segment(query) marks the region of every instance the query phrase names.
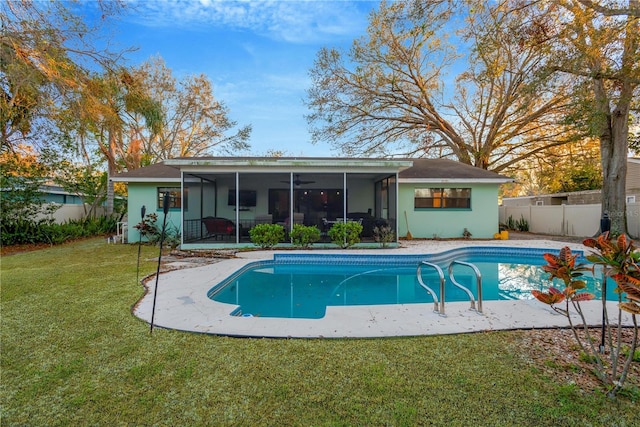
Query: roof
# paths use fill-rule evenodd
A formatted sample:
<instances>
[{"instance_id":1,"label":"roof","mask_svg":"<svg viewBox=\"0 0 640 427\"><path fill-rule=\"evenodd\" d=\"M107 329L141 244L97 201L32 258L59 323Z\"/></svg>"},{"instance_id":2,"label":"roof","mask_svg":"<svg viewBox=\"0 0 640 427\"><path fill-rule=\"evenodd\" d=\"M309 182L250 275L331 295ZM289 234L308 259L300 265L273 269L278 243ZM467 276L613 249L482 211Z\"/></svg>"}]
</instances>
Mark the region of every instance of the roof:
<instances>
[{"instance_id":1,"label":"roof","mask_svg":"<svg viewBox=\"0 0 640 427\"><path fill-rule=\"evenodd\" d=\"M166 182L181 182L181 173L179 168L166 165L163 161L152 165L117 174L111 178L112 181L123 182L155 182L159 181Z\"/></svg>"},{"instance_id":2,"label":"roof","mask_svg":"<svg viewBox=\"0 0 640 427\"><path fill-rule=\"evenodd\" d=\"M249 167L268 169L277 167L288 168L323 168L369 170L381 168L399 171L399 183L444 183L448 182L503 183L513 180L499 174L447 159L391 159L345 158L286 157L271 158L265 157L184 157L167 160L156 164L115 175L111 180L121 182L180 182L181 176L181 169L204 168L217 167L236 170Z\"/></svg>"},{"instance_id":3,"label":"roof","mask_svg":"<svg viewBox=\"0 0 640 427\"><path fill-rule=\"evenodd\" d=\"M179 167L184 171L209 172L214 166L216 171L223 172L250 171L254 172L269 171L280 169L289 172L305 172L309 171L322 172L357 172L387 172L394 173L412 166L411 159L358 158L308 157L184 157L165 160L165 164Z\"/></svg>"},{"instance_id":4,"label":"roof","mask_svg":"<svg viewBox=\"0 0 640 427\"><path fill-rule=\"evenodd\" d=\"M479 183L483 182L492 183L504 183L514 181L511 178L489 171L466 164L451 160L445 159L409 159L413 161L413 166L399 173L399 183L428 183L457 182L470 182Z\"/></svg>"}]
</instances>

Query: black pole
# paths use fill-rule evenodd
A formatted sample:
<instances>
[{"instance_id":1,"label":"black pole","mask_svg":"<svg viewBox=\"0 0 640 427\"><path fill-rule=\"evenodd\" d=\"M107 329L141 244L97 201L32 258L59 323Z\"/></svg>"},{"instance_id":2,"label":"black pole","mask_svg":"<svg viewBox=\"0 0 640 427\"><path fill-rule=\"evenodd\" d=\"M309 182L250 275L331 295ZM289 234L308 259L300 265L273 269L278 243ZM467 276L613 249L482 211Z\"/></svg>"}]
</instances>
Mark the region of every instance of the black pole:
<instances>
[{"instance_id":1,"label":"black pole","mask_svg":"<svg viewBox=\"0 0 640 427\"><path fill-rule=\"evenodd\" d=\"M152 314L150 328L150 335L153 331L155 312L158 285L161 261L162 254L163 243L165 236L166 223L166 219L169 208L169 192L165 192L163 200L163 208L164 216L161 234L160 244L160 248L157 267L156 278L152 310Z\"/></svg>"},{"instance_id":2,"label":"black pole","mask_svg":"<svg viewBox=\"0 0 640 427\"><path fill-rule=\"evenodd\" d=\"M605 340L606 318L606 289L607 281L606 272L603 265L602 300L602 305L603 303L602 312L601 341L600 348L601 355L605 353ZM607 212L605 211L602 218L600 222L600 229L603 234L609 233L611 226L611 221L609 217Z\"/></svg>"},{"instance_id":3,"label":"black pole","mask_svg":"<svg viewBox=\"0 0 640 427\"><path fill-rule=\"evenodd\" d=\"M139 283L139 266L140 262L141 246L141 240L142 234L140 231L139 236L138 248L137 267L137 276L136 283ZM144 219L146 211L146 207L143 205L141 208L141 215L142 221L143 223Z\"/></svg>"}]
</instances>

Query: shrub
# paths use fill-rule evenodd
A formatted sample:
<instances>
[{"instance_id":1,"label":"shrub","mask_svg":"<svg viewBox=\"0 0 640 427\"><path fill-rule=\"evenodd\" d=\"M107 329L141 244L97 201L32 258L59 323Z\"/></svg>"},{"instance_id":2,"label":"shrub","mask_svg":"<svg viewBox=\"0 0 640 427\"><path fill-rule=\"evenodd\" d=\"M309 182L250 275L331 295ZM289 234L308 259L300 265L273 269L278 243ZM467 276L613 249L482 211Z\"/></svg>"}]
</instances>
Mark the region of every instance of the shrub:
<instances>
[{"instance_id":1,"label":"shrub","mask_svg":"<svg viewBox=\"0 0 640 427\"><path fill-rule=\"evenodd\" d=\"M157 223L158 218L156 213L148 213L140 222L133 227L138 230L142 238L146 239L150 243L154 244L160 240L161 234L161 230Z\"/></svg>"},{"instance_id":2,"label":"shrub","mask_svg":"<svg viewBox=\"0 0 640 427\"><path fill-rule=\"evenodd\" d=\"M178 228L174 225L170 225L165 231L164 243L172 249L176 248L180 245L181 241L181 234Z\"/></svg>"},{"instance_id":3,"label":"shrub","mask_svg":"<svg viewBox=\"0 0 640 427\"><path fill-rule=\"evenodd\" d=\"M464 228L462 235L464 239L470 239L472 237L472 233L466 228Z\"/></svg>"},{"instance_id":4,"label":"shrub","mask_svg":"<svg viewBox=\"0 0 640 427\"><path fill-rule=\"evenodd\" d=\"M529 225L527 220L521 214L521 218L518 220L514 220L514 218L510 215L507 220L505 224L500 224L501 232L503 227L507 230L514 230L526 232L529 231Z\"/></svg>"},{"instance_id":5,"label":"shrub","mask_svg":"<svg viewBox=\"0 0 640 427\"><path fill-rule=\"evenodd\" d=\"M283 241L285 235L283 226L276 224L258 224L249 230L249 234L252 242L264 249L270 248Z\"/></svg>"},{"instance_id":6,"label":"shrub","mask_svg":"<svg viewBox=\"0 0 640 427\"><path fill-rule=\"evenodd\" d=\"M5 245L47 243L51 245L63 243L66 241L84 237L106 234L115 231L116 225L116 218L104 216L96 218L88 218L77 220L70 220L60 224L53 223L53 220L41 220L37 222L27 219L14 220L6 223L2 223L0 234L0 244Z\"/></svg>"},{"instance_id":7,"label":"shrub","mask_svg":"<svg viewBox=\"0 0 640 427\"><path fill-rule=\"evenodd\" d=\"M338 222L334 224L328 232L331 241L342 248L347 248L360 242L360 233L362 232L363 228L360 223L353 221L349 221L347 222Z\"/></svg>"},{"instance_id":8,"label":"shrub","mask_svg":"<svg viewBox=\"0 0 640 427\"><path fill-rule=\"evenodd\" d=\"M527 220L522 216L521 217L521 218L515 222L515 226L518 231L522 231L525 232L529 231L529 225Z\"/></svg>"},{"instance_id":9,"label":"shrub","mask_svg":"<svg viewBox=\"0 0 640 427\"><path fill-rule=\"evenodd\" d=\"M291 241L293 245L302 247L307 248L314 243L319 241L321 234L319 229L315 226L306 226L299 224L294 224L293 228L290 234Z\"/></svg>"},{"instance_id":10,"label":"shrub","mask_svg":"<svg viewBox=\"0 0 640 427\"><path fill-rule=\"evenodd\" d=\"M510 215L504 225L505 226L507 230L516 230L516 222L511 215Z\"/></svg>"},{"instance_id":11,"label":"shrub","mask_svg":"<svg viewBox=\"0 0 640 427\"><path fill-rule=\"evenodd\" d=\"M388 244L394 241L395 235L391 227L392 226L384 225L382 226L377 226L373 228L374 240L379 243L380 243L382 248L387 248Z\"/></svg>"}]
</instances>

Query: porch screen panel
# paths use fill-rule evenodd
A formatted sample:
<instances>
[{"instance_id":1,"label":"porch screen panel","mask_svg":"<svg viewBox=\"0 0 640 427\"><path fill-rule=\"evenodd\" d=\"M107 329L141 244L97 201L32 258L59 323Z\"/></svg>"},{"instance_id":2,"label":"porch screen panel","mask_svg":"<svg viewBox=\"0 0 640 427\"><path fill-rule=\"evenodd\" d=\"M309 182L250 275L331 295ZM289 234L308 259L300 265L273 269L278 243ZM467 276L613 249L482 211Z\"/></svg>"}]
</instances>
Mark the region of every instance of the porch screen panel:
<instances>
[{"instance_id":1,"label":"porch screen panel","mask_svg":"<svg viewBox=\"0 0 640 427\"><path fill-rule=\"evenodd\" d=\"M397 212L398 212L397 203L397 184L395 176L388 177L387 189L388 187L388 203L387 201L388 209L388 215L387 219L391 222L395 222L396 218L398 217Z\"/></svg>"}]
</instances>

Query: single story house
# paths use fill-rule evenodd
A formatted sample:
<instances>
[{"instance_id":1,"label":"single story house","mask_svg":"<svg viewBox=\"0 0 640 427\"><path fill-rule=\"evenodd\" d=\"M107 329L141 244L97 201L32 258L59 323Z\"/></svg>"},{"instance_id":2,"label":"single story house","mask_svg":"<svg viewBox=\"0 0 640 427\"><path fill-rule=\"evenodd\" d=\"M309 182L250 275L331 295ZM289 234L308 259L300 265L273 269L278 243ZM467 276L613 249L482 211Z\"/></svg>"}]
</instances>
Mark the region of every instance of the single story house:
<instances>
[{"instance_id":1,"label":"single story house","mask_svg":"<svg viewBox=\"0 0 640 427\"><path fill-rule=\"evenodd\" d=\"M145 205L147 214L157 212L158 224L162 223L165 194L168 205L167 224L181 232L181 248L198 249L250 244L249 230L259 223L277 223L289 230L297 223L318 226L326 240L326 232L334 222L357 221L363 225L362 242L374 242L373 230L375 226L388 225L401 238L409 231L414 238L460 238L466 228L476 238L491 238L498 230L498 190L500 185L512 180L498 174L453 161L441 159L283 158L243 157L186 157L171 159L146 167L118 174L110 179L128 184L128 241L138 241L139 235L134 225L140 222L141 208Z\"/></svg>"},{"instance_id":2,"label":"single story house","mask_svg":"<svg viewBox=\"0 0 640 427\"><path fill-rule=\"evenodd\" d=\"M40 186L39 190L42 194L42 198L45 203L70 204L76 205L83 204L83 201L79 195L73 194L66 190L62 186L49 182L48 182Z\"/></svg>"}]
</instances>

